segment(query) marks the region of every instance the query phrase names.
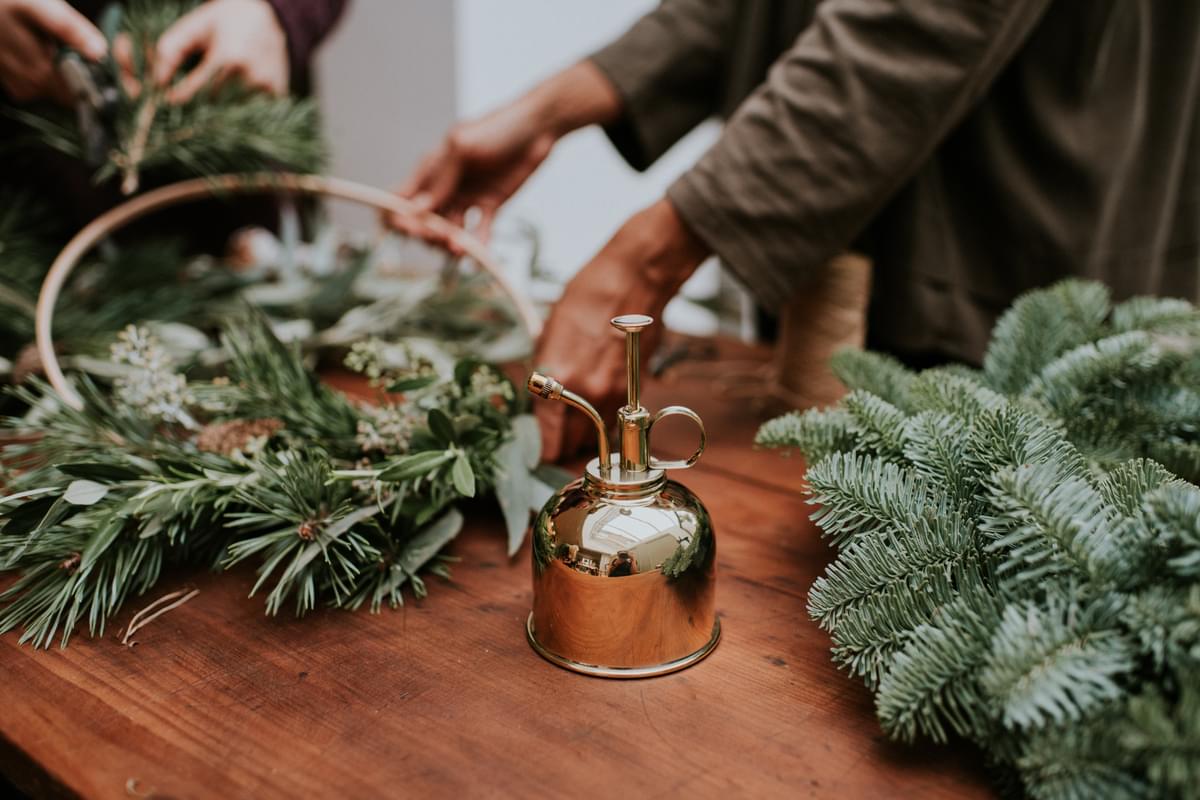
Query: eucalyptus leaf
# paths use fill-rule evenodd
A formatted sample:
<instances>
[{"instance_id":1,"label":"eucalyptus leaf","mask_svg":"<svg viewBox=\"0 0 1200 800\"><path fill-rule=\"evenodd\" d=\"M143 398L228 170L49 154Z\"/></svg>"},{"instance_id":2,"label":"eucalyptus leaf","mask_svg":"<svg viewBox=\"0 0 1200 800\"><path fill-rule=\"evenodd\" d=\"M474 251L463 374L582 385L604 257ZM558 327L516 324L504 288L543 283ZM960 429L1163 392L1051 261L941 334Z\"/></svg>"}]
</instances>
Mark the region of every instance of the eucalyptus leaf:
<instances>
[{"instance_id":1,"label":"eucalyptus leaf","mask_svg":"<svg viewBox=\"0 0 1200 800\"><path fill-rule=\"evenodd\" d=\"M542 443L540 431L536 418L531 414L523 414L515 417L511 420L513 436L520 448L524 465L529 470L535 469L540 461Z\"/></svg>"},{"instance_id":2,"label":"eucalyptus leaf","mask_svg":"<svg viewBox=\"0 0 1200 800\"><path fill-rule=\"evenodd\" d=\"M451 509L429 525L420 530L406 542L403 552L398 560L399 566L410 574L417 572L444 547L459 534L463 525L463 515L456 510Z\"/></svg>"},{"instance_id":3,"label":"eucalyptus leaf","mask_svg":"<svg viewBox=\"0 0 1200 800\"><path fill-rule=\"evenodd\" d=\"M532 472L538 480L549 487L554 491L559 490L578 476L556 465L547 463L538 465Z\"/></svg>"},{"instance_id":4,"label":"eucalyptus leaf","mask_svg":"<svg viewBox=\"0 0 1200 800\"><path fill-rule=\"evenodd\" d=\"M467 497L474 497L476 486L475 476L469 460L465 453L460 453L455 460L451 473L455 487L460 494Z\"/></svg>"},{"instance_id":5,"label":"eucalyptus leaf","mask_svg":"<svg viewBox=\"0 0 1200 800\"><path fill-rule=\"evenodd\" d=\"M432 408L428 413L427 418L428 426L436 438L445 445L457 444L458 438L453 423L447 414L439 408Z\"/></svg>"},{"instance_id":6,"label":"eucalyptus leaf","mask_svg":"<svg viewBox=\"0 0 1200 800\"><path fill-rule=\"evenodd\" d=\"M524 463L524 456L521 444L515 440L508 440L496 452L497 469L494 479L494 491L505 521L507 536L507 550L510 557L516 554L523 542L529 521L529 514L533 493L532 479Z\"/></svg>"},{"instance_id":7,"label":"eucalyptus leaf","mask_svg":"<svg viewBox=\"0 0 1200 800\"><path fill-rule=\"evenodd\" d=\"M412 391L430 386L439 379L435 374L431 376L417 377L399 380L388 385L386 388L387 392L400 393Z\"/></svg>"},{"instance_id":8,"label":"eucalyptus leaf","mask_svg":"<svg viewBox=\"0 0 1200 800\"><path fill-rule=\"evenodd\" d=\"M63 498L69 504L81 506L88 506L96 504L105 497L109 490L105 485L91 480L80 479L72 482L65 491Z\"/></svg>"},{"instance_id":9,"label":"eucalyptus leaf","mask_svg":"<svg viewBox=\"0 0 1200 800\"><path fill-rule=\"evenodd\" d=\"M535 512L540 511L556 492L558 491L530 474L531 489L529 503L529 509Z\"/></svg>"},{"instance_id":10,"label":"eucalyptus leaf","mask_svg":"<svg viewBox=\"0 0 1200 800\"><path fill-rule=\"evenodd\" d=\"M21 491L4 497L0 497L0 506L1 506L20 500L35 497L55 491L54 487L44 487Z\"/></svg>"},{"instance_id":11,"label":"eucalyptus leaf","mask_svg":"<svg viewBox=\"0 0 1200 800\"><path fill-rule=\"evenodd\" d=\"M135 479L139 477L139 473L123 465L98 462L74 462L56 465L56 469L65 474L72 477L99 481L116 482Z\"/></svg>"},{"instance_id":12,"label":"eucalyptus leaf","mask_svg":"<svg viewBox=\"0 0 1200 800\"><path fill-rule=\"evenodd\" d=\"M447 462L455 456L452 452L436 450L419 452L392 460L389 465L379 474L378 479L385 482L394 482L408 480L426 475Z\"/></svg>"}]
</instances>

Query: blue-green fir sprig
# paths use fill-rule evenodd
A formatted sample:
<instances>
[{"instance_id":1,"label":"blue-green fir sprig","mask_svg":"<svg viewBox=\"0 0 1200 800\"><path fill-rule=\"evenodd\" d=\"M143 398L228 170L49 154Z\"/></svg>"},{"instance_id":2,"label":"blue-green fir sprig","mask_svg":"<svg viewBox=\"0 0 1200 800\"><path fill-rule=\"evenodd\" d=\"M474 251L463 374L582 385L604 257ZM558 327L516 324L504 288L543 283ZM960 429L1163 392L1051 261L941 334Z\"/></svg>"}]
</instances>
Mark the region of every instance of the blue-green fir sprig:
<instances>
[{"instance_id":1,"label":"blue-green fir sprig","mask_svg":"<svg viewBox=\"0 0 1200 800\"><path fill-rule=\"evenodd\" d=\"M789 414L764 424L756 440L763 446L798 449L806 456L814 520L836 548L834 560L809 591L809 613L832 637L834 660L873 689L883 730L899 740L966 738L977 743L1001 772L1015 771L1029 797L1051 799L1193 797L1200 783L1200 464L1200 310L1180 299L1136 298L1114 306L1100 284L1067 281L1021 297L996 325L982 370L948 366L915 373L884 355L848 351L836 355L832 366L852 392L835 407Z\"/></svg>"}]
</instances>

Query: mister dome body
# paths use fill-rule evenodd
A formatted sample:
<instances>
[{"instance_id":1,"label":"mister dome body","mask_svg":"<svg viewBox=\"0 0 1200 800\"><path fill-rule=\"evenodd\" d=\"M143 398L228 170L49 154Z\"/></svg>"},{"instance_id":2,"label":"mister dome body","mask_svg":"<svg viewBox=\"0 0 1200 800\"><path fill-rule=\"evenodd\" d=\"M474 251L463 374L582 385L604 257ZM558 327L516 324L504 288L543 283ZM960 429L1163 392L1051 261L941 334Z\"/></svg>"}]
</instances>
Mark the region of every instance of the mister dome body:
<instances>
[{"instance_id":1,"label":"mister dome body","mask_svg":"<svg viewBox=\"0 0 1200 800\"><path fill-rule=\"evenodd\" d=\"M681 669L699 661L717 645L721 626L715 615L715 538L709 514L697 496L681 484L667 478L665 470L691 467L704 449L704 430L700 418L689 409L673 405L651 415L640 405L638 395L638 332L653 321L642 314L615 318L612 325L626 332L629 375L629 401L618 413L621 452L610 454L603 422L589 403L551 378L534 373L529 380L529 391L539 397L564 401L586 413L598 427L600 456L588 463L585 474L552 496L533 522L533 608L526 623L529 642L539 654L558 665L582 673L606 677L647 677ZM655 422L669 415L686 415L700 426L700 446L687 461L663 462L648 456L649 434Z\"/></svg>"}]
</instances>

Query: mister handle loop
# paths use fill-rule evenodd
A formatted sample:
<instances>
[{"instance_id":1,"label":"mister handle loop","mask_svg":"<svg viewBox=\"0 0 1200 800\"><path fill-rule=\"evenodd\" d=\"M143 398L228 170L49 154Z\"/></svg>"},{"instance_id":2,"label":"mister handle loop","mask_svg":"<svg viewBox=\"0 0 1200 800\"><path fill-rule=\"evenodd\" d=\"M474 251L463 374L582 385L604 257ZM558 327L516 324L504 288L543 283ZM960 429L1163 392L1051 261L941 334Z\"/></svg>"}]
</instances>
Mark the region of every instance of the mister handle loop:
<instances>
[{"instance_id":1,"label":"mister handle loop","mask_svg":"<svg viewBox=\"0 0 1200 800\"><path fill-rule=\"evenodd\" d=\"M706 442L706 431L702 420L696 412L684 406L675 405L665 407L656 412L650 420L647 430L648 434L657 422L666 417L674 415L684 416L692 420L699 429L699 445L693 454L685 460L662 460L651 456L649 460L649 467L653 469L669 470L690 468L699 460L705 448Z\"/></svg>"}]
</instances>

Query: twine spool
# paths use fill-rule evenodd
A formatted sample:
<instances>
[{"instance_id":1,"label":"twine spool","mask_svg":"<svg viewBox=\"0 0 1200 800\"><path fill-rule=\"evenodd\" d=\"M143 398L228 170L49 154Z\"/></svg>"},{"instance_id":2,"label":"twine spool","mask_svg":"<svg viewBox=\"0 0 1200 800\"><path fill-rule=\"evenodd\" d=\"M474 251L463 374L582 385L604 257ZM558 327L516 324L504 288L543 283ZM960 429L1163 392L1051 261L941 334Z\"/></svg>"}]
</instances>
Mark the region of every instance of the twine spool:
<instances>
[{"instance_id":1,"label":"twine spool","mask_svg":"<svg viewBox=\"0 0 1200 800\"><path fill-rule=\"evenodd\" d=\"M832 404L845 394L845 388L829 368L830 357L837 351L846 347L863 348L866 336L866 312L871 286L871 261L861 254L846 253L836 257L787 304L780 320L780 328L771 366L772 394L791 408L801 409Z\"/></svg>"}]
</instances>

